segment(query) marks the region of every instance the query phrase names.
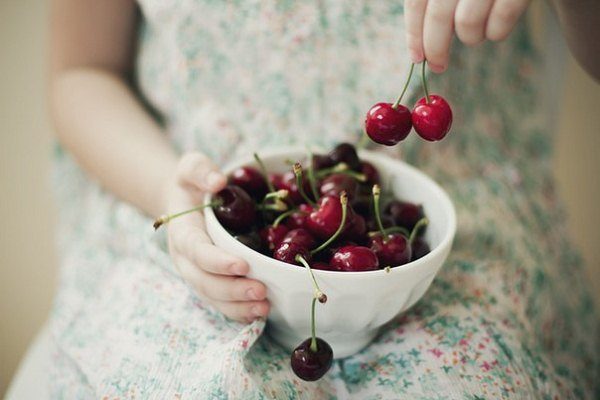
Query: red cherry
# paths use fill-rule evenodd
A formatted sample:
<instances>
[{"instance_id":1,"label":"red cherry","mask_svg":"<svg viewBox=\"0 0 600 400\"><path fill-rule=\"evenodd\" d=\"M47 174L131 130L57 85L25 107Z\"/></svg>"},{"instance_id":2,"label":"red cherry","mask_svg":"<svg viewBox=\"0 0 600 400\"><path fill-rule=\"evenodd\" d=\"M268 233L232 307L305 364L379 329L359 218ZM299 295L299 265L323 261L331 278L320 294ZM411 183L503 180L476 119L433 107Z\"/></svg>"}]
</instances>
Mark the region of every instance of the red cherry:
<instances>
[{"instance_id":1,"label":"red cherry","mask_svg":"<svg viewBox=\"0 0 600 400\"><path fill-rule=\"evenodd\" d=\"M259 234L264 244L266 242L267 247L272 251L279 245L284 238L287 233L289 229L285 226L280 224L276 226L270 225L262 229Z\"/></svg>"},{"instance_id":2,"label":"red cherry","mask_svg":"<svg viewBox=\"0 0 600 400\"><path fill-rule=\"evenodd\" d=\"M299 204L304 202L304 200L298 189L296 181L296 177L293 171L289 171L284 173L280 178L273 174L273 184L275 188L279 190L283 189L288 190L289 193L288 198L295 204ZM310 187L309 183L307 179L303 180L304 189L305 193L310 193Z\"/></svg>"},{"instance_id":3,"label":"red cherry","mask_svg":"<svg viewBox=\"0 0 600 400\"><path fill-rule=\"evenodd\" d=\"M372 164L368 162L364 161L360 164L362 164L362 173L366 178L366 183L369 187L369 191L374 184L380 184L380 178L379 173L376 167Z\"/></svg>"},{"instance_id":4,"label":"red cherry","mask_svg":"<svg viewBox=\"0 0 600 400\"><path fill-rule=\"evenodd\" d=\"M398 105L395 109L391 103L377 103L368 111L365 122L365 130L368 136L375 142L383 145L392 146L405 139L408 135L412 127L411 114L409 109L402 105Z\"/></svg>"},{"instance_id":5,"label":"red cherry","mask_svg":"<svg viewBox=\"0 0 600 400\"><path fill-rule=\"evenodd\" d=\"M378 234L370 239L370 243L369 246L377 256L381 265L393 267L405 264L411 261L412 251L408 240L403 234L392 234L384 239L382 235Z\"/></svg>"},{"instance_id":6,"label":"red cherry","mask_svg":"<svg viewBox=\"0 0 600 400\"><path fill-rule=\"evenodd\" d=\"M353 214L347 226L346 230L343 234L343 237L351 240L358 243L362 243L366 241L366 233L367 231L365 218L361 215L357 214Z\"/></svg>"},{"instance_id":7,"label":"red cherry","mask_svg":"<svg viewBox=\"0 0 600 400\"><path fill-rule=\"evenodd\" d=\"M350 201L355 198L358 192L358 184L356 179L346 174L339 174L335 173L328 176L322 181L319 188L321 195L328 195L335 196L339 197L344 190L346 192Z\"/></svg>"},{"instance_id":8,"label":"red cherry","mask_svg":"<svg viewBox=\"0 0 600 400\"><path fill-rule=\"evenodd\" d=\"M361 168L360 160L357 154L356 149L352 144L346 143L342 143L338 145L331 151L327 155L334 165L344 162L351 170L359 172Z\"/></svg>"},{"instance_id":9,"label":"red cherry","mask_svg":"<svg viewBox=\"0 0 600 400\"><path fill-rule=\"evenodd\" d=\"M413 240L412 245L412 261L416 260L424 256L430 252L430 248L426 241L422 238L421 237L417 237Z\"/></svg>"},{"instance_id":10,"label":"red cherry","mask_svg":"<svg viewBox=\"0 0 600 400\"><path fill-rule=\"evenodd\" d=\"M215 215L221 224L226 228L237 233L250 231L256 219L256 209L254 201L251 198L241 187L233 185L228 185L215 195L215 201L220 203L213 208Z\"/></svg>"},{"instance_id":11,"label":"red cherry","mask_svg":"<svg viewBox=\"0 0 600 400\"><path fill-rule=\"evenodd\" d=\"M318 238L325 240L332 236L337 230L341 222L342 216L342 208L339 197L335 196L324 196L319 199L316 209L310 213L306 221L306 228L314 235ZM352 209L348 205L347 220L345 225L346 227L353 216Z\"/></svg>"},{"instance_id":12,"label":"red cherry","mask_svg":"<svg viewBox=\"0 0 600 400\"><path fill-rule=\"evenodd\" d=\"M296 258L297 255L301 255L309 263L311 259L311 255L308 248L304 247L297 243L291 242L281 242L276 248L273 254L273 258L291 264L298 265Z\"/></svg>"},{"instance_id":13,"label":"red cherry","mask_svg":"<svg viewBox=\"0 0 600 400\"><path fill-rule=\"evenodd\" d=\"M316 242L315 238L305 229L300 228L291 230L283 237L282 242L286 242L299 244L301 246L309 249L315 246Z\"/></svg>"},{"instance_id":14,"label":"red cherry","mask_svg":"<svg viewBox=\"0 0 600 400\"><path fill-rule=\"evenodd\" d=\"M452 111L446 100L441 96L433 94L429 96L430 102L428 103L426 97L421 98L416 104L412 113L412 123L417 133L424 139L430 141L438 141L444 138L449 131L452 123Z\"/></svg>"},{"instance_id":15,"label":"red cherry","mask_svg":"<svg viewBox=\"0 0 600 400\"><path fill-rule=\"evenodd\" d=\"M311 205L305 204L301 204L298 211L291 214L286 220L286 225L291 229L305 228L308 215L315 209Z\"/></svg>"},{"instance_id":16,"label":"red cherry","mask_svg":"<svg viewBox=\"0 0 600 400\"><path fill-rule=\"evenodd\" d=\"M230 175L229 180L230 184L236 185L241 187L251 196L255 199L262 200L262 199L268 190L266 183L261 173L256 168L246 166L235 169Z\"/></svg>"},{"instance_id":17,"label":"red cherry","mask_svg":"<svg viewBox=\"0 0 600 400\"><path fill-rule=\"evenodd\" d=\"M311 266L312 269L322 270L333 271L337 271L336 269L329 264L324 262L314 262Z\"/></svg>"},{"instance_id":18,"label":"red cherry","mask_svg":"<svg viewBox=\"0 0 600 400\"><path fill-rule=\"evenodd\" d=\"M312 338L307 339L295 348L291 356L291 366L294 373L300 378L306 381L315 381L321 378L330 369L333 362L333 353L332 349L328 343L319 337L315 338L317 345L317 351L312 352L311 345Z\"/></svg>"},{"instance_id":19,"label":"red cherry","mask_svg":"<svg viewBox=\"0 0 600 400\"><path fill-rule=\"evenodd\" d=\"M354 272L376 270L379 266L378 258L372 250L366 247L360 246L344 246L337 250L332 257L329 264L336 269L342 271Z\"/></svg>"},{"instance_id":20,"label":"red cherry","mask_svg":"<svg viewBox=\"0 0 600 400\"><path fill-rule=\"evenodd\" d=\"M386 207L386 214L391 216L396 224L407 229L410 232L420 220L425 217L424 211L422 206L413 203L396 200L392 200ZM424 234L426 230L426 226L419 230L418 234L419 236Z\"/></svg>"}]
</instances>

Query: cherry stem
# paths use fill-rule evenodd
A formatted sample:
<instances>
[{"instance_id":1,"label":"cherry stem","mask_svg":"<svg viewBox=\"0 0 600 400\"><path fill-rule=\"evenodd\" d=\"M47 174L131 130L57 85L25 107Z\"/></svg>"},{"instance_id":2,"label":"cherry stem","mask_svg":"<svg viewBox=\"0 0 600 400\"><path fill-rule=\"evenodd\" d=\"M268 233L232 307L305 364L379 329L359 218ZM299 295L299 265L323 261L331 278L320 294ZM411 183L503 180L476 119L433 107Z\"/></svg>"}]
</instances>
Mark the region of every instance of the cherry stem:
<instances>
[{"instance_id":1,"label":"cherry stem","mask_svg":"<svg viewBox=\"0 0 600 400\"><path fill-rule=\"evenodd\" d=\"M385 229L384 228L381 220L380 211L379 201L380 199L380 189L379 185L375 184L372 189L374 206L374 211L377 224L380 231L384 240L387 238L387 234Z\"/></svg>"},{"instance_id":2,"label":"cherry stem","mask_svg":"<svg viewBox=\"0 0 600 400\"><path fill-rule=\"evenodd\" d=\"M327 296L321 291L315 278L311 268L307 261L298 253L295 258L296 261L299 262L308 270L312 280L314 290L314 294L312 299L311 310L311 339L310 350L315 353L318 351L316 339L316 328L315 313L316 303L317 299L320 303L325 303L327 300Z\"/></svg>"},{"instance_id":3,"label":"cherry stem","mask_svg":"<svg viewBox=\"0 0 600 400\"><path fill-rule=\"evenodd\" d=\"M316 298L313 297L311 307L311 340L310 349L313 353L317 353L318 349L316 338L316 323L315 318Z\"/></svg>"},{"instance_id":4,"label":"cherry stem","mask_svg":"<svg viewBox=\"0 0 600 400\"><path fill-rule=\"evenodd\" d=\"M349 166L345 163L342 162L333 167L320 170L316 173L318 178L322 178L333 173L344 174L348 175L361 182L365 182L367 177L363 174L349 169Z\"/></svg>"},{"instance_id":5,"label":"cherry stem","mask_svg":"<svg viewBox=\"0 0 600 400\"><path fill-rule=\"evenodd\" d=\"M263 162L260 158L257 153L254 153L254 158L259 166L261 172L270 192L275 192L276 190L273 185L271 181L269 180L267 171L265 166Z\"/></svg>"},{"instance_id":6,"label":"cherry stem","mask_svg":"<svg viewBox=\"0 0 600 400\"><path fill-rule=\"evenodd\" d=\"M302 212L297 209L291 209L279 215L274 221L272 225L273 227L277 227L283 220L291 215L296 212Z\"/></svg>"},{"instance_id":7,"label":"cherry stem","mask_svg":"<svg viewBox=\"0 0 600 400\"><path fill-rule=\"evenodd\" d=\"M270 192L266 194L262 202L265 203L267 200L272 199L277 199L282 200L286 198L289 194L289 191L284 189L283 189L275 191L271 192Z\"/></svg>"},{"instance_id":8,"label":"cherry stem","mask_svg":"<svg viewBox=\"0 0 600 400\"><path fill-rule=\"evenodd\" d=\"M399 97L396 101L392 106L393 109L397 109L407 89L412 77L414 67L414 63L411 63L411 67L410 68L408 77L406 81L403 89Z\"/></svg>"},{"instance_id":9,"label":"cherry stem","mask_svg":"<svg viewBox=\"0 0 600 400\"><path fill-rule=\"evenodd\" d=\"M197 206L193 208L180 212L173 214L167 215L163 215L156 219L153 224L154 229L157 230L161 226L169 222L174 219L187 214L197 211L201 210L208 207L213 207L221 205L223 203L220 201L215 201L210 203Z\"/></svg>"},{"instance_id":10,"label":"cherry stem","mask_svg":"<svg viewBox=\"0 0 600 400\"><path fill-rule=\"evenodd\" d=\"M427 218L421 218L415 225L410 233L409 242L411 245L413 241L421 228L427 225L428 225L429 221Z\"/></svg>"},{"instance_id":11,"label":"cherry stem","mask_svg":"<svg viewBox=\"0 0 600 400\"><path fill-rule=\"evenodd\" d=\"M329 239L313 250L311 252L311 256L321 251L330 245L334 241L336 240L339 235L340 235L344 228L347 217L347 203L348 199L345 191L341 193L340 201L342 208L342 215L339 227L333 235Z\"/></svg>"},{"instance_id":12,"label":"cherry stem","mask_svg":"<svg viewBox=\"0 0 600 400\"><path fill-rule=\"evenodd\" d=\"M309 198L304 190L303 173L302 167L300 163L296 162L293 167L293 171L295 175L296 179L296 183L298 190L298 191L304 200L309 204L313 206L316 206L316 204L313 200Z\"/></svg>"},{"instance_id":13,"label":"cherry stem","mask_svg":"<svg viewBox=\"0 0 600 400\"><path fill-rule=\"evenodd\" d=\"M314 156L312 152L311 152L309 157L310 167L307 172L309 184L312 192L316 202L317 201L319 200L319 196L316 184L316 180L315 178L313 166L313 162Z\"/></svg>"},{"instance_id":14,"label":"cherry stem","mask_svg":"<svg viewBox=\"0 0 600 400\"><path fill-rule=\"evenodd\" d=\"M321 290L319 286L313 273L312 269L309 264L306 260L300 253L295 256L295 260L303 265L308 271L310 275L313 285L314 291L314 295L313 297L321 303L327 303L327 296Z\"/></svg>"},{"instance_id":15,"label":"cherry stem","mask_svg":"<svg viewBox=\"0 0 600 400\"><path fill-rule=\"evenodd\" d=\"M422 63L422 72L421 74L423 87L425 92L427 104L428 103L429 105L430 101L429 93L427 85L426 72L425 68L426 66L426 61L425 59Z\"/></svg>"},{"instance_id":16,"label":"cherry stem","mask_svg":"<svg viewBox=\"0 0 600 400\"><path fill-rule=\"evenodd\" d=\"M398 226L394 226L392 227L386 228L385 231L388 235L394 233L400 233L408 237L410 236L410 232L405 228ZM380 231L374 231L368 233L368 236L372 237L380 234Z\"/></svg>"}]
</instances>

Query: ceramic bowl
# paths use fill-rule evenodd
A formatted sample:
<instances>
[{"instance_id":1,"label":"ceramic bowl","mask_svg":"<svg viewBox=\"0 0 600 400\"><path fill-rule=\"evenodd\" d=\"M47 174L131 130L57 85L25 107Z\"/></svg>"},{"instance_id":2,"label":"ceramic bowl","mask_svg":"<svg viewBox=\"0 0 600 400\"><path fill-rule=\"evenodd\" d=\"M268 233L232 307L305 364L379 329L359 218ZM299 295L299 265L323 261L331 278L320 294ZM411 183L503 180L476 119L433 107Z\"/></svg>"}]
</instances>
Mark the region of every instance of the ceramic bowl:
<instances>
[{"instance_id":1,"label":"ceramic bowl","mask_svg":"<svg viewBox=\"0 0 600 400\"><path fill-rule=\"evenodd\" d=\"M425 293L450 252L456 228L456 216L454 207L449 197L441 187L424 173L401 161L375 152L363 151L358 153L362 160L368 161L379 169L383 190L392 190L397 198L423 205L425 213L430 221L425 237L432 251L418 260L386 270L362 272L340 272L313 270L322 290L329 297L326 304L317 304L316 313L317 335L330 343L336 358L346 357L359 351L375 337L379 328L415 304ZM313 293L313 288L308 272L305 268L284 263L259 253L245 246L228 233L218 221L211 208L206 208L205 213L207 231L216 245L247 261L250 267L249 277L262 281L267 286L267 296L272 308L267 323L267 331L273 339L291 351L296 346L310 335L310 306ZM288 160L305 160L306 151L290 149L260 153L268 171L279 172L287 171L290 167ZM239 166L256 164L251 158L238 160L224 169L227 174Z\"/></svg>"}]
</instances>

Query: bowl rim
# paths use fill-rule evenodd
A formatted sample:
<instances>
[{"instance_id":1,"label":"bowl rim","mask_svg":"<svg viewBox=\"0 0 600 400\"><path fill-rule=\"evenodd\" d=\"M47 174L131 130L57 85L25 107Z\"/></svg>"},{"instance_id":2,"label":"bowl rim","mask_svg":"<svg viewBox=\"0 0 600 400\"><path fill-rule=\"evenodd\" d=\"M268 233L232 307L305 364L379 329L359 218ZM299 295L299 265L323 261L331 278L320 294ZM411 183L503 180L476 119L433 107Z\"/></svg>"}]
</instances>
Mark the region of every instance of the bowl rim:
<instances>
[{"instance_id":1,"label":"bowl rim","mask_svg":"<svg viewBox=\"0 0 600 400\"><path fill-rule=\"evenodd\" d=\"M399 266L392 267L388 270L382 269L367 271L332 271L316 269L311 269L317 275L345 277L341 279L353 279L353 277L375 276L381 274L386 276L395 271L407 272L427 263L451 245L456 232L457 222L456 211L454 205L446 191L434 180L421 170L397 158L394 158L383 152L360 149L358 153L361 160L365 155L368 162L370 158L381 157L386 158L386 162L398 163L404 168L421 179L428 182L433 189L445 212L448 216L448 226L440 243L427 254L419 259ZM211 206L204 208L205 224L216 222L216 227L225 234L232 245L263 258L267 262L294 273L306 273L304 268L299 268L299 266L286 263L265 255L241 243L220 224ZM295 157L299 153L307 154L306 149L295 147L266 149L259 155L264 159L275 157L285 158ZM241 157L227 164L222 170L225 175L242 166L256 163L252 157ZM205 197L205 204L210 203L212 195L208 193ZM260 268L259 265L252 268Z\"/></svg>"}]
</instances>

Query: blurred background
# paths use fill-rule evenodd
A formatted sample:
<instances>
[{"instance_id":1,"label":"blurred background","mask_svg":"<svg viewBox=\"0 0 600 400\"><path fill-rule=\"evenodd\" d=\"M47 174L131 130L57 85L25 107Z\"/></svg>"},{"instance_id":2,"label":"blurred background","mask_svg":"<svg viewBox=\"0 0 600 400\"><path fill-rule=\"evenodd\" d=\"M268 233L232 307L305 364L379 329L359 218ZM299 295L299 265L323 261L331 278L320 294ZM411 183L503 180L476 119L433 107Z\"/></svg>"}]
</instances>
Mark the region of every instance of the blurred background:
<instances>
[{"instance_id":1,"label":"blurred background","mask_svg":"<svg viewBox=\"0 0 600 400\"><path fill-rule=\"evenodd\" d=\"M50 308L54 289L57 263L53 240L53 226L57 223L48 180L50 169L51 142L52 132L47 114L45 73L48 12L48 3L43 1L1 0L0 5L0 131L0 219L2 226L0 233L0 397L4 393L21 357L45 319ZM596 293L600 292L600 180L600 86L585 74L568 56L565 71L565 85L556 91L563 101L558 113L555 167L560 191L569 214L568 224L573 240L582 252Z\"/></svg>"}]
</instances>

